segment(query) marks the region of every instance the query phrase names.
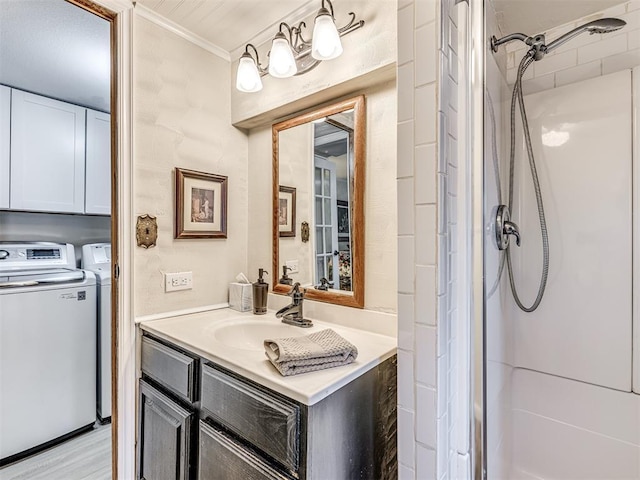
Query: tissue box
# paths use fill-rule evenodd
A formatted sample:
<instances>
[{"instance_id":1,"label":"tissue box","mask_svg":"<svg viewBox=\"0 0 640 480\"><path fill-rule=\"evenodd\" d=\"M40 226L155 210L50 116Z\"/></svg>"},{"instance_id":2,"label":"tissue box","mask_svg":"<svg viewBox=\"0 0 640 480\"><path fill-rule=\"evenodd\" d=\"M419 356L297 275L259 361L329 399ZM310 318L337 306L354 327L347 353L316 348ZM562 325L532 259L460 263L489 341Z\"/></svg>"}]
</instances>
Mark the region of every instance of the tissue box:
<instances>
[{"instance_id":1,"label":"tissue box","mask_svg":"<svg viewBox=\"0 0 640 480\"><path fill-rule=\"evenodd\" d=\"M252 311L252 284L248 283L231 283L229 287L229 304L230 308L240 312Z\"/></svg>"}]
</instances>

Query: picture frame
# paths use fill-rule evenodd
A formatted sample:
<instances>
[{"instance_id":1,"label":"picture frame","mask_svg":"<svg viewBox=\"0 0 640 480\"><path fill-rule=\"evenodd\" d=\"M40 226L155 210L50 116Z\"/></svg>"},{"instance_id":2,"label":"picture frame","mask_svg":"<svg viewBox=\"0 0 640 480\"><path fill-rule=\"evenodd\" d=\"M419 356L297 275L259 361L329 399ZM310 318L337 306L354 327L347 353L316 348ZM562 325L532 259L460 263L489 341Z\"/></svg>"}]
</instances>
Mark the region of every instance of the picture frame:
<instances>
[{"instance_id":1,"label":"picture frame","mask_svg":"<svg viewBox=\"0 0 640 480\"><path fill-rule=\"evenodd\" d=\"M175 167L175 233L174 238L179 239L214 238L227 238L227 187L228 177L220 175Z\"/></svg>"},{"instance_id":2,"label":"picture frame","mask_svg":"<svg viewBox=\"0 0 640 480\"><path fill-rule=\"evenodd\" d=\"M278 210L279 237L296 237L296 230L295 226L296 222L296 189L297 188L279 185Z\"/></svg>"},{"instance_id":3,"label":"picture frame","mask_svg":"<svg viewBox=\"0 0 640 480\"><path fill-rule=\"evenodd\" d=\"M337 202L337 216L338 234L339 236L348 237L350 233L349 207L348 202L339 200Z\"/></svg>"}]
</instances>

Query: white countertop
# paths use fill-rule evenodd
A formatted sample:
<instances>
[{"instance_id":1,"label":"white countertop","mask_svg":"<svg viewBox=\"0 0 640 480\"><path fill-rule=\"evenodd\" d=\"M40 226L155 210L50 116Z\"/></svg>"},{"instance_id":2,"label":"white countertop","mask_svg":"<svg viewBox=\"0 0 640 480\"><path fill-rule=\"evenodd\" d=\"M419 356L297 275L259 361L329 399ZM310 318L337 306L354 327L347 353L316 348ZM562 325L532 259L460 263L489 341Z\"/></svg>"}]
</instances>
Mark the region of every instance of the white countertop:
<instances>
[{"instance_id":1,"label":"white countertop","mask_svg":"<svg viewBox=\"0 0 640 480\"><path fill-rule=\"evenodd\" d=\"M166 340L284 395L307 405L313 405L395 354L397 343L395 338L313 319L314 327L302 328L283 324L271 310L265 315L254 315L250 312L242 313L229 309L221 309L158 320L142 321L139 326L145 331ZM283 377L267 359L262 344L262 331L276 332L278 337L299 336L319 331L329 327L356 346L358 350L358 358L349 365L291 376ZM243 338L243 331L247 332L248 339ZM271 339L277 335L270 333Z\"/></svg>"}]
</instances>

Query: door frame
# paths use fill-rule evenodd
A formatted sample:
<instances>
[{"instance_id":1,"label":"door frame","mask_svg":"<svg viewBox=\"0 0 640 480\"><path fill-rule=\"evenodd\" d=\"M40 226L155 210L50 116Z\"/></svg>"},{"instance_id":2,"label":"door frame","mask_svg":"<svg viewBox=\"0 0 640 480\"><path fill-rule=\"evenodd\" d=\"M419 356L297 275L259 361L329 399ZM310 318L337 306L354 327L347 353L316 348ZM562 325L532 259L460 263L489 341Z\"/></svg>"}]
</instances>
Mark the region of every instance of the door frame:
<instances>
[{"instance_id":1,"label":"door frame","mask_svg":"<svg viewBox=\"0 0 640 480\"><path fill-rule=\"evenodd\" d=\"M330 187L331 191L330 201L331 205L332 235L332 243L330 251L332 260L332 276L329 280L326 268L327 264L326 260L327 254L325 241L326 241L324 217L320 222L323 227L323 251L320 255L323 259L325 274L322 276L333 284L332 289L339 290L338 256L333 253L338 251L337 216L337 190L336 165L332 162L318 155L314 155L314 159L312 175L315 175L315 169L318 168L331 171ZM318 236L314 235L314 268L312 267L314 272L313 285L320 285L320 280L317 269L318 256L317 249ZM315 208L313 210L313 224L316 230L318 227L318 221ZM315 190L314 176L312 182L314 206L318 196ZM323 202L322 212L324 213L324 201ZM323 177L321 177L321 184L323 184ZM324 199L324 195L319 196Z\"/></svg>"},{"instance_id":2,"label":"door frame","mask_svg":"<svg viewBox=\"0 0 640 480\"><path fill-rule=\"evenodd\" d=\"M136 327L133 318L133 271L132 224L133 219L132 200L133 159L132 101L133 17L133 3L129 0L65 0L110 22L111 52L111 154L112 204L111 213L112 275L113 279L112 300L112 478L135 478L136 357L135 338Z\"/></svg>"}]
</instances>

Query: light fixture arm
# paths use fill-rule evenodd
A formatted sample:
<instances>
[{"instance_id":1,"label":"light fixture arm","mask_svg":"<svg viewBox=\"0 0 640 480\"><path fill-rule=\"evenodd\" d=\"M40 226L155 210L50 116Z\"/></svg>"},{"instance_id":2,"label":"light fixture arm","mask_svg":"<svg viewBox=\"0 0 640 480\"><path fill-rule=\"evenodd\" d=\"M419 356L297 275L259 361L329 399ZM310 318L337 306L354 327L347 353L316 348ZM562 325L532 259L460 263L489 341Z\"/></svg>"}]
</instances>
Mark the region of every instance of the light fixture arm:
<instances>
[{"instance_id":1,"label":"light fixture arm","mask_svg":"<svg viewBox=\"0 0 640 480\"><path fill-rule=\"evenodd\" d=\"M253 44L250 43L245 46L245 54L251 57L256 65L257 70L261 77L266 75L268 72L268 68L263 67L260 62L259 54L256 48ZM249 47L253 50L255 57L249 51Z\"/></svg>"},{"instance_id":2,"label":"light fixture arm","mask_svg":"<svg viewBox=\"0 0 640 480\"><path fill-rule=\"evenodd\" d=\"M329 0L322 0L321 8L323 9L327 9L325 5L326 2L329 6L329 12L333 19L335 20L335 18L333 6L331 1Z\"/></svg>"},{"instance_id":3,"label":"light fixture arm","mask_svg":"<svg viewBox=\"0 0 640 480\"><path fill-rule=\"evenodd\" d=\"M295 35L294 42L292 45L292 47L295 53L299 53L303 51L307 48L311 46L311 42L306 40L303 35L302 30L304 28L306 28L306 23L302 20L297 26L292 29Z\"/></svg>"},{"instance_id":4,"label":"light fixture arm","mask_svg":"<svg viewBox=\"0 0 640 480\"><path fill-rule=\"evenodd\" d=\"M293 27L289 26L286 22L281 22L279 26L279 33L283 35L284 35L283 28L284 26L288 35L288 40L290 45L293 46L294 36L296 28L297 27Z\"/></svg>"},{"instance_id":5,"label":"light fixture arm","mask_svg":"<svg viewBox=\"0 0 640 480\"><path fill-rule=\"evenodd\" d=\"M338 28L338 32L341 37L347 34L364 26L364 21L362 20L355 22L356 16L354 12L348 12L351 17L350 21L344 26L340 28Z\"/></svg>"}]
</instances>

